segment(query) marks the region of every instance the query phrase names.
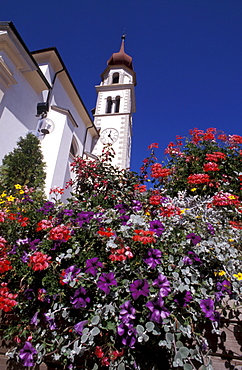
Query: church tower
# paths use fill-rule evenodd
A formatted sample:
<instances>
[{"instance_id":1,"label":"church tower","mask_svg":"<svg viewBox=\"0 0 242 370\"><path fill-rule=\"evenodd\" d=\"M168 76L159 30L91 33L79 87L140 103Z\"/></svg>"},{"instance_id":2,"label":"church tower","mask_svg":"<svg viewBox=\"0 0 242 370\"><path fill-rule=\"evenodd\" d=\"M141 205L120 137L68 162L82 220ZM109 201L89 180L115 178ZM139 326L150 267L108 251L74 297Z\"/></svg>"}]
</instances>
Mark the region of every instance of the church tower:
<instances>
[{"instance_id":1,"label":"church tower","mask_svg":"<svg viewBox=\"0 0 242 370\"><path fill-rule=\"evenodd\" d=\"M92 153L95 155L100 155L105 144L111 144L115 152L115 156L112 161L113 165L121 169L126 169L130 167L131 144L132 132L132 116L136 109L135 100L135 93L134 88L136 85L136 75L133 69L132 58L124 52L124 44L125 36L122 36L121 46L119 52L113 53L107 63L107 67L101 75L101 81L100 85L96 86L97 95L97 101L94 116L94 121L95 125L99 131L100 135Z\"/></svg>"}]
</instances>

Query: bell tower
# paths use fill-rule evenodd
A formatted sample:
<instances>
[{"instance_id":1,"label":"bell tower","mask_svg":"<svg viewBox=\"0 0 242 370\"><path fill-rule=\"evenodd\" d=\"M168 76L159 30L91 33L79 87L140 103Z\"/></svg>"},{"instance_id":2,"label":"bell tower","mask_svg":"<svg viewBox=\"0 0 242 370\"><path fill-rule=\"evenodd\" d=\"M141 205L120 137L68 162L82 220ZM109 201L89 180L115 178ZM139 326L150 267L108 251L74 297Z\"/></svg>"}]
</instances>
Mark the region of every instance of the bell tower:
<instances>
[{"instance_id":1,"label":"bell tower","mask_svg":"<svg viewBox=\"0 0 242 370\"><path fill-rule=\"evenodd\" d=\"M96 144L92 153L95 155L100 155L103 149L103 145L107 144L111 144L115 152L115 156L112 161L113 165L121 169L126 169L130 167L131 146L132 132L132 116L136 109L135 98L136 74L133 69L132 58L124 52L124 46L125 34L122 38L121 45L119 52L113 53L107 63L107 67L101 75L101 81L100 85L96 86L97 95L97 99L94 117L95 126L100 130L100 137Z\"/></svg>"}]
</instances>

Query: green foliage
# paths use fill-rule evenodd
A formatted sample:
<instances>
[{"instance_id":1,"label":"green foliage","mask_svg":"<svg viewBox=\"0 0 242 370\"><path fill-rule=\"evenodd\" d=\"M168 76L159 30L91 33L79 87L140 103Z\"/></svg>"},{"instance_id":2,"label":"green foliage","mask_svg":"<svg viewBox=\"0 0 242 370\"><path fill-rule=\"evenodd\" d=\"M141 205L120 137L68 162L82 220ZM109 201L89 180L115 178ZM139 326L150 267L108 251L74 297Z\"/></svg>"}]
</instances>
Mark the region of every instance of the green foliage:
<instances>
[{"instance_id":1,"label":"green foliage","mask_svg":"<svg viewBox=\"0 0 242 370\"><path fill-rule=\"evenodd\" d=\"M17 147L3 158L2 165L0 168L0 186L2 187L2 191L7 190L13 189L15 184L19 184L22 186L26 185L29 188L33 188L38 191L43 193L46 175L44 170L45 166L43 162L43 156L38 138L29 132L25 138L21 137L17 143Z\"/></svg>"}]
</instances>

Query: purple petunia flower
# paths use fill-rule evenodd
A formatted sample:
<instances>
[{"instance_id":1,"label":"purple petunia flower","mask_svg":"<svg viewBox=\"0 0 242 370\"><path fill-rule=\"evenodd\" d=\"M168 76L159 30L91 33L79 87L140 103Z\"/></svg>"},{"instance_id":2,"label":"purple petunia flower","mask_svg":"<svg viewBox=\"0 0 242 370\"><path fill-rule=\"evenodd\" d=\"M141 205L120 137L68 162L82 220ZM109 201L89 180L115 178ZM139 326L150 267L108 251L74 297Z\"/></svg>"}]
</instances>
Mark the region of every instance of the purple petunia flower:
<instances>
[{"instance_id":1,"label":"purple petunia flower","mask_svg":"<svg viewBox=\"0 0 242 370\"><path fill-rule=\"evenodd\" d=\"M35 251L36 249L36 247L40 242L42 240L38 239L34 239L33 241L29 241L29 245L30 249Z\"/></svg>"},{"instance_id":2,"label":"purple petunia flower","mask_svg":"<svg viewBox=\"0 0 242 370\"><path fill-rule=\"evenodd\" d=\"M117 282L116 280L113 272L109 272L111 273L102 273L97 283L98 288L102 290L107 296L110 292L110 290L109 286L113 286L111 285L117 286Z\"/></svg>"},{"instance_id":3,"label":"purple petunia flower","mask_svg":"<svg viewBox=\"0 0 242 370\"><path fill-rule=\"evenodd\" d=\"M189 258L190 256L194 263L195 262L199 264L203 264L203 263L196 253L192 251L190 251L188 252Z\"/></svg>"},{"instance_id":4,"label":"purple petunia flower","mask_svg":"<svg viewBox=\"0 0 242 370\"><path fill-rule=\"evenodd\" d=\"M78 213L76 219L74 221L81 227L82 227L84 223L89 223L94 216L94 213L90 211L91 212L83 212L85 211Z\"/></svg>"},{"instance_id":5,"label":"purple petunia flower","mask_svg":"<svg viewBox=\"0 0 242 370\"><path fill-rule=\"evenodd\" d=\"M28 194L23 194L23 197L21 201L23 202L21 203L33 202L33 199L30 198Z\"/></svg>"},{"instance_id":6,"label":"purple petunia flower","mask_svg":"<svg viewBox=\"0 0 242 370\"><path fill-rule=\"evenodd\" d=\"M73 216L74 211L71 209L65 209L61 212L63 212L63 214L70 217Z\"/></svg>"},{"instance_id":7,"label":"purple petunia flower","mask_svg":"<svg viewBox=\"0 0 242 370\"><path fill-rule=\"evenodd\" d=\"M218 292L215 292L215 296L217 301L219 301L224 297L224 293L226 293L230 295L232 294L231 287L231 282L228 280L224 280L221 282L217 282L217 288Z\"/></svg>"},{"instance_id":8,"label":"purple petunia flower","mask_svg":"<svg viewBox=\"0 0 242 370\"><path fill-rule=\"evenodd\" d=\"M79 287L75 292L73 297L71 297L70 301L72 305L76 308L81 308L86 307L87 304L90 303L90 299L87 295L87 292L85 288L81 287Z\"/></svg>"},{"instance_id":9,"label":"purple petunia flower","mask_svg":"<svg viewBox=\"0 0 242 370\"><path fill-rule=\"evenodd\" d=\"M183 259L184 266L185 265L192 265L193 264L193 260L187 256L186 255Z\"/></svg>"},{"instance_id":10,"label":"purple petunia flower","mask_svg":"<svg viewBox=\"0 0 242 370\"><path fill-rule=\"evenodd\" d=\"M169 316L170 314L170 313L166 307L164 306L164 302L162 298L163 297L158 297L153 301L149 301L146 303L146 307L152 312L148 316L150 320L155 322L158 323L162 323L162 320Z\"/></svg>"},{"instance_id":11,"label":"purple petunia flower","mask_svg":"<svg viewBox=\"0 0 242 370\"><path fill-rule=\"evenodd\" d=\"M39 322L38 317L38 310L34 315L30 321L30 324L37 326L38 322Z\"/></svg>"},{"instance_id":12,"label":"purple petunia flower","mask_svg":"<svg viewBox=\"0 0 242 370\"><path fill-rule=\"evenodd\" d=\"M215 230L213 226L209 223L207 223L207 231L212 235L216 234L215 233Z\"/></svg>"},{"instance_id":13,"label":"purple petunia flower","mask_svg":"<svg viewBox=\"0 0 242 370\"><path fill-rule=\"evenodd\" d=\"M86 266L85 273L89 273L95 277L97 274L97 269L100 268L98 267L103 268L103 264L99 261L97 257L96 257L86 260Z\"/></svg>"},{"instance_id":14,"label":"purple petunia flower","mask_svg":"<svg viewBox=\"0 0 242 370\"><path fill-rule=\"evenodd\" d=\"M121 323L117 328L117 334L123 338L121 340L123 345L133 348L136 342L136 335L137 333L135 327L130 323L125 323L127 324Z\"/></svg>"},{"instance_id":15,"label":"purple petunia flower","mask_svg":"<svg viewBox=\"0 0 242 370\"><path fill-rule=\"evenodd\" d=\"M157 265L161 263L161 259L162 253L160 250L156 249L149 249L147 253L147 255L144 259L144 262L152 269L156 267Z\"/></svg>"},{"instance_id":16,"label":"purple petunia flower","mask_svg":"<svg viewBox=\"0 0 242 370\"><path fill-rule=\"evenodd\" d=\"M155 221L150 221L150 226L149 230L155 232L157 236L161 236L165 229L162 223L158 220L153 220Z\"/></svg>"},{"instance_id":17,"label":"purple petunia flower","mask_svg":"<svg viewBox=\"0 0 242 370\"><path fill-rule=\"evenodd\" d=\"M57 327L57 326L53 317L50 317L48 314L44 313L44 315L45 319L49 326L50 331L51 330L55 330Z\"/></svg>"},{"instance_id":18,"label":"purple petunia flower","mask_svg":"<svg viewBox=\"0 0 242 370\"><path fill-rule=\"evenodd\" d=\"M134 307L132 306L131 301L127 301L119 307L121 308L119 318L124 324L129 322L135 319L135 315L136 311Z\"/></svg>"},{"instance_id":19,"label":"purple petunia flower","mask_svg":"<svg viewBox=\"0 0 242 370\"><path fill-rule=\"evenodd\" d=\"M145 279L143 280L136 280L131 284L130 285L130 291L132 294L133 299L135 300L139 298L139 296L143 295L143 296L147 297L149 294L149 285L147 280Z\"/></svg>"},{"instance_id":20,"label":"purple petunia flower","mask_svg":"<svg viewBox=\"0 0 242 370\"><path fill-rule=\"evenodd\" d=\"M9 254L16 254L17 252L17 247L18 249L17 245L14 245L12 249L6 253Z\"/></svg>"},{"instance_id":21,"label":"purple petunia flower","mask_svg":"<svg viewBox=\"0 0 242 370\"><path fill-rule=\"evenodd\" d=\"M230 294L233 292L231 290L232 286L230 281L225 279L226 280L221 281L223 282L218 282L217 285L217 289L222 291L223 292Z\"/></svg>"},{"instance_id":22,"label":"purple petunia flower","mask_svg":"<svg viewBox=\"0 0 242 370\"><path fill-rule=\"evenodd\" d=\"M190 291L185 290L185 291L177 293L174 297L174 300L179 306L184 307L193 299Z\"/></svg>"},{"instance_id":23,"label":"purple petunia flower","mask_svg":"<svg viewBox=\"0 0 242 370\"><path fill-rule=\"evenodd\" d=\"M24 238L26 239L18 239L16 242L16 243L18 246L28 244L29 242L29 238Z\"/></svg>"},{"instance_id":24,"label":"purple petunia flower","mask_svg":"<svg viewBox=\"0 0 242 370\"><path fill-rule=\"evenodd\" d=\"M25 295L26 299L30 300L34 298L35 296L35 294L33 289L26 289L24 292L24 297Z\"/></svg>"},{"instance_id":25,"label":"purple petunia flower","mask_svg":"<svg viewBox=\"0 0 242 370\"><path fill-rule=\"evenodd\" d=\"M27 263L29 260L29 256L27 252L25 251L24 251L22 256L20 258L22 262Z\"/></svg>"},{"instance_id":26,"label":"purple petunia flower","mask_svg":"<svg viewBox=\"0 0 242 370\"><path fill-rule=\"evenodd\" d=\"M158 287L160 289L159 294L160 297L164 297L168 295L171 291L170 287L170 283L167 278L163 274L159 274L157 279L155 279L152 285Z\"/></svg>"},{"instance_id":27,"label":"purple petunia flower","mask_svg":"<svg viewBox=\"0 0 242 370\"><path fill-rule=\"evenodd\" d=\"M82 335L82 330L83 332L84 327L88 322L88 320L83 320L85 321L82 321L78 323L75 325L74 326L75 331L80 335Z\"/></svg>"},{"instance_id":28,"label":"purple petunia flower","mask_svg":"<svg viewBox=\"0 0 242 370\"><path fill-rule=\"evenodd\" d=\"M123 204L121 203L116 205L115 204L114 209L118 210L119 213L122 214L126 213L129 209L129 206L127 204Z\"/></svg>"},{"instance_id":29,"label":"purple petunia flower","mask_svg":"<svg viewBox=\"0 0 242 370\"><path fill-rule=\"evenodd\" d=\"M73 281L76 277L81 271L81 269L76 267L74 264L73 266L71 266L64 270L64 274L65 273L62 279L63 283L67 284Z\"/></svg>"},{"instance_id":30,"label":"purple petunia flower","mask_svg":"<svg viewBox=\"0 0 242 370\"><path fill-rule=\"evenodd\" d=\"M128 215L123 214L118 218L122 221L122 225L126 225L130 218L130 216Z\"/></svg>"},{"instance_id":31,"label":"purple petunia flower","mask_svg":"<svg viewBox=\"0 0 242 370\"><path fill-rule=\"evenodd\" d=\"M37 208L37 212L43 212L44 214L45 215L46 215L51 211L54 209L54 203L50 201L47 201L43 206L42 208L38 209Z\"/></svg>"},{"instance_id":32,"label":"purple petunia flower","mask_svg":"<svg viewBox=\"0 0 242 370\"><path fill-rule=\"evenodd\" d=\"M142 208L142 203L140 201L136 200L132 200L132 205L133 203L132 208L135 212L136 212L141 210Z\"/></svg>"},{"instance_id":33,"label":"purple petunia flower","mask_svg":"<svg viewBox=\"0 0 242 370\"><path fill-rule=\"evenodd\" d=\"M193 233L191 233L187 235L186 238L191 240L192 244L195 246L197 244L202 240L201 237Z\"/></svg>"},{"instance_id":34,"label":"purple petunia flower","mask_svg":"<svg viewBox=\"0 0 242 370\"><path fill-rule=\"evenodd\" d=\"M34 354L37 354L37 350L34 348L30 342L26 341L24 346L19 352L19 357L20 357L22 361L24 366L31 367L29 366L34 366L34 362L33 357Z\"/></svg>"},{"instance_id":35,"label":"purple petunia flower","mask_svg":"<svg viewBox=\"0 0 242 370\"><path fill-rule=\"evenodd\" d=\"M212 321L215 321L214 303L214 301L212 299L208 298L209 299L204 299L200 301L200 307L203 312L204 313L206 318L208 318Z\"/></svg>"}]
</instances>

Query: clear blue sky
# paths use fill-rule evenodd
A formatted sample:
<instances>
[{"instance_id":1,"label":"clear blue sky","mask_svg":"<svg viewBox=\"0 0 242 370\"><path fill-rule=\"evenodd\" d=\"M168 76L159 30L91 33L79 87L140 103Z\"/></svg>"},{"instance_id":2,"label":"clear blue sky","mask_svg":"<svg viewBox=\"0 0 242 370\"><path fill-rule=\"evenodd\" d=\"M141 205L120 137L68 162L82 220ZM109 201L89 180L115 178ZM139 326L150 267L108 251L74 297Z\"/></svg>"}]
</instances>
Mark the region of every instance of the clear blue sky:
<instances>
[{"instance_id":1,"label":"clear blue sky","mask_svg":"<svg viewBox=\"0 0 242 370\"><path fill-rule=\"evenodd\" d=\"M242 0L124 0L120 1L106 0L42 0L38 2L31 0L7 0L1 8L1 20L13 22L30 51L49 47L56 46L89 112L96 104L96 94L94 86L100 84L100 76L111 54L119 50L122 32L127 34L125 50L132 58L137 77L136 98L137 112L134 116L134 124L131 169L138 171L144 157L148 155L147 146L153 142L159 142L160 146L158 156L161 161L164 157L163 152L168 143L175 139L175 135L186 135L189 129L196 127L203 129L210 127L216 127L230 134L242 134Z\"/></svg>"}]
</instances>

